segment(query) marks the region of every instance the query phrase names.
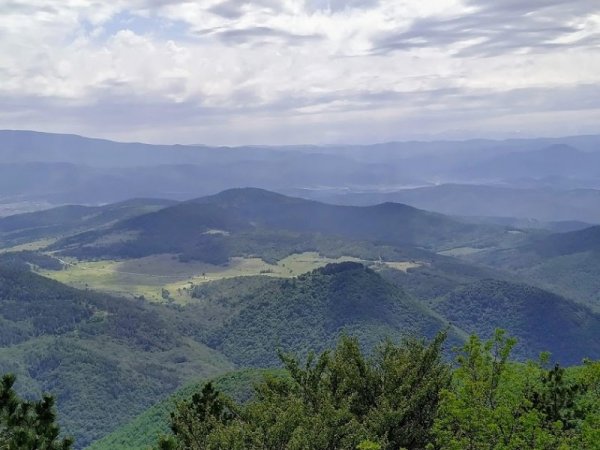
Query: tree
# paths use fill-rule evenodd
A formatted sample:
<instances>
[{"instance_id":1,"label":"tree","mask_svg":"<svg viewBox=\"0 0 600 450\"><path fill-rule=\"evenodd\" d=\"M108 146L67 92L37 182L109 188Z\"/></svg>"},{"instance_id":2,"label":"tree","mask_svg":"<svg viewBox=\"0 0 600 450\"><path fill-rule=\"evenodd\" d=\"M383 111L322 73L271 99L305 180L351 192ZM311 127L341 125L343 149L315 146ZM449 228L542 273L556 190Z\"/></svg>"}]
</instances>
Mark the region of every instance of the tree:
<instances>
[{"instance_id":1,"label":"tree","mask_svg":"<svg viewBox=\"0 0 600 450\"><path fill-rule=\"evenodd\" d=\"M576 395L579 390L563 379L563 370L558 367L548 372L536 363L517 364L509 361L510 352L517 341L506 336L505 331L497 330L493 339L484 343L473 335L459 353L451 387L443 392L438 416L434 425L435 443L432 448L455 450L522 450L526 449L549 450L592 447L579 447L575 445L576 433L566 433L565 428L574 427Z\"/></svg>"},{"instance_id":2,"label":"tree","mask_svg":"<svg viewBox=\"0 0 600 450\"><path fill-rule=\"evenodd\" d=\"M71 448L73 442L72 438L60 438L60 429L56 422L56 415L54 409L54 398L45 393L40 401L28 401L20 398L13 389L16 378L9 374L3 376L0 382L0 448L10 450L27 450L31 449L56 450L67 450Z\"/></svg>"},{"instance_id":3,"label":"tree","mask_svg":"<svg viewBox=\"0 0 600 450\"><path fill-rule=\"evenodd\" d=\"M232 403L229 399L222 395L214 388L213 384L210 382L205 384L201 392L193 394L191 400L180 403L175 412L171 413L171 429L177 440L172 437L163 437L159 443L159 448L165 450L178 448L178 443L183 444L183 448L206 448L208 444L208 438L215 429L221 426L225 426L233 420L234 414L230 408Z\"/></svg>"},{"instance_id":4,"label":"tree","mask_svg":"<svg viewBox=\"0 0 600 450\"><path fill-rule=\"evenodd\" d=\"M356 448L390 450L402 448L423 449L431 439L431 429L436 415L440 391L448 386L450 379L450 367L441 360L441 348L446 336L442 332L429 344L416 340L407 340L399 346L387 341L380 345L370 358L364 355L356 338L342 337L333 352L324 352L320 355L310 354L303 363L293 355L279 354L287 375L283 377L267 377L256 387L254 400L245 405L239 405L217 392L208 384L190 400L179 405L172 417L173 436L162 438L159 447L164 450L184 449L205 450L221 449L352 450Z\"/></svg>"},{"instance_id":5,"label":"tree","mask_svg":"<svg viewBox=\"0 0 600 450\"><path fill-rule=\"evenodd\" d=\"M582 386L572 380L568 380L565 374L565 369L556 364L553 368L547 371L542 371L540 379L540 385L531 391L528 397L531 403L531 408L537 410L543 415L545 426L550 429L559 423L562 430L567 431L575 429L578 421L584 417L583 410L579 408L576 402L580 392L582 391Z\"/></svg>"}]
</instances>

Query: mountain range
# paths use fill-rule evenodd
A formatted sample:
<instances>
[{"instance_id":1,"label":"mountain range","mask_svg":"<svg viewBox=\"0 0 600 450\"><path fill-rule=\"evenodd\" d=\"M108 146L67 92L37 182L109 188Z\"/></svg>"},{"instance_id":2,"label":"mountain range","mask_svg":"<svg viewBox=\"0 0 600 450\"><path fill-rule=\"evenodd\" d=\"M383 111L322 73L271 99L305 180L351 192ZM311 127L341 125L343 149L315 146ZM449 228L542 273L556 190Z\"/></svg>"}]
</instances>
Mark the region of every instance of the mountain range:
<instances>
[{"instance_id":1,"label":"mountain range","mask_svg":"<svg viewBox=\"0 0 600 450\"><path fill-rule=\"evenodd\" d=\"M61 205L53 208L0 217L0 371L18 374L18 391L29 397L48 390L56 394L62 428L77 437L77 448L145 448L166 425L164 413L179 389L234 370L242 370L218 379L226 384L248 383L257 368L277 368L279 350L302 356L331 347L342 334L356 335L363 348L371 351L382 339L427 338L447 329L446 357L473 332L486 339L499 327L517 338L516 358L536 358L541 351L550 351L552 361L574 366L584 358L600 358L600 227L597 160L598 136L558 139L379 144L372 146L211 148L200 146L151 146L27 132L0 132L0 205ZM126 435L144 428L150 434L134 439Z\"/></svg>"},{"instance_id":2,"label":"mountain range","mask_svg":"<svg viewBox=\"0 0 600 450\"><path fill-rule=\"evenodd\" d=\"M77 136L6 130L0 133L0 211L28 210L49 204L58 205L73 203L93 205L128 200L134 197L185 200L237 187L253 186L312 199L361 205L393 201L452 215L520 217L545 221L576 220L595 223L599 188L600 137L594 136L496 141L487 140L389 143L366 146L218 147L121 143ZM441 185L462 185L460 193L455 186L446 187ZM425 190L406 190L422 186Z\"/></svg>"}]
</instances>

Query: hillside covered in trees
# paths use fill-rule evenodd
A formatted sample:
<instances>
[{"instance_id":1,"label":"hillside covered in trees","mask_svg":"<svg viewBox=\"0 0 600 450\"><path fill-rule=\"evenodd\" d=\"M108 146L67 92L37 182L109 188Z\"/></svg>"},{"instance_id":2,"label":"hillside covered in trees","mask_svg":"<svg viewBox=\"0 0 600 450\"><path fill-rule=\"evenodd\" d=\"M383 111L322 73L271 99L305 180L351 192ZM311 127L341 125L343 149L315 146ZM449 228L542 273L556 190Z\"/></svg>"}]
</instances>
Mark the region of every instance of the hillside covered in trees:
<instances>
[{"instance_id":1,"label":"hillside covered in trees","mask_svg":"<svg viewBox=\"0 0 600 450\"><path fill-rule=\"evenodd\" d=\"M401 205L387 204L367 208L327 205L255 189L237 189L187 202L139 200L98 207L68 207L0 219L0 337L0 372L17 374L15 390L26 398L35 398L50 390L55 396L61 430L75 438L76 449L97 442L126 442L118 430L127 423L134 429L166 431L166 420L157 428L147 425L151 411L139 423L131 420L181 388L235 370L282 368L277 351L292 352L300 359L333 347L341 337L352 335L368 356L384 338L396 344L408 337L432 339L442 330L447 333L444 361L451 359L451 348L464 345L473 333L487 340L500 327L519 340L512 352L515 362L536 359L540 352L549 351L551 363L572 366L600 358L600 318L594 298L594 265L583 266L596 257L594 228L564 233L514 229L510 226L471 223ZM148 437L135 441L149 445Z\"/></svg>"},{"instance_id":2,"label":"hillside covered in trees","mask_svg":"<svg viewBox=\"0 0 600 450\"><path fill-rule=\"evenodd\" d=\"M50 390L56 395L60 421L66 431L76 437L78 447L88 444L122 425L164 396L198 377L209 377L236 367L271 367L279 365L276 349L294 353L303 358L312 350L322 351L331 346L343 335L352 334L368 352L382 339L389 338L396 342L407 336L432 338L441 330L447 330L449 347L462 344L472 328L488 337L496 326L504 324L522 340L517 356L531 355L547 349L557 361L579 364L584 357L598 358L598 317L565 299L537 290L537 304L526 288L499 282L460 290L436 304L427 305L364 265L351 262L332 264L295 278L239 277L194 287L190 304L155 304L71 288L31 272L28 264L53 265L56 260L29 253L4 255L0 272L0 319L3 325L0 331L0 371L17 373L19 391L30 395ZM543 324L551 318L560 332L560 340L546 333ZM469 316L480 310L485 321L475 327ZM583 320L584 327L570 327L571 320Z\"/></svg>"},{"instance_id":3,"label":"hillside covered in trees","mask_svg":"<svg viewBox=\"0 0 600 450\"><path fill-rule=\"evenodd\" d=\"M352 450L441 449L518 449L545 450L566 449L593 450L597 448L600 425L600 367L598 361L586 361L583 365L566 368L550 364L545 353L535 360L516 362L510 357L516 341L497 329L490 341L483 341L474 335L454 351L452 362L444 358L445 334L441 333L428 341L412 338L400 342L382 341L369 354L363 351L357 339L344 335L335 347L320 354L311 353L304 357L280 352L283 371L243 371L187 387L106 438L91 446L90 450L144 449L152 445L159 450L188 449L207 450L228 448L241 450L264 449Z\"/></svg>"}]
</instances>

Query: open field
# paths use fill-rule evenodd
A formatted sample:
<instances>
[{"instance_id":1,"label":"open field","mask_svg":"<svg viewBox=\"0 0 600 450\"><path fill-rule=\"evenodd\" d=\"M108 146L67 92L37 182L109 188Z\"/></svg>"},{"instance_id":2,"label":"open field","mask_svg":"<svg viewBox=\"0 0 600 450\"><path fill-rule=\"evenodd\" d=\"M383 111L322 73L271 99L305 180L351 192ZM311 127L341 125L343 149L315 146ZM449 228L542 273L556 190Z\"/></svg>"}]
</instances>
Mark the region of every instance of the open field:
<instances>
[{"instance_id":1,"label":"open field","mask_svg":"<svg viewBox=\"0 0 600 450\"><path fill-rule=\"evenodd\" d=\"M25 251L36 251L44 248L54 243L58 239L52 238L45 238L47 239L42 239L14 246L4 248L0 248L0 253L12 252Z\"/></svg>"},{"instance_id":2,"label":"open field","mask_svg":"<svg viewBox=\"0 0 600 450\"><path fill-rule=\"evenodd\" d=\"M373 263L352 257L325 258L314 251L289 256L272 265L259 258L232 258L227 265L221 266L198 262L180 262L175 255L159 255L122 261L109 260L97 261L79 261L72 259L65 260L67 267L60 271L41 270L41 274L74 287L82 289L89 289L127 296L141 296L151 301L162 301L169 300L184 303L189 300L187 289L193 284L199 284L231 277L248 276L294 277L333 262L352 261L370 264ZM421 265L414 262L385 262L380 264L402 271Z\"/></svg>"}]
</instances>

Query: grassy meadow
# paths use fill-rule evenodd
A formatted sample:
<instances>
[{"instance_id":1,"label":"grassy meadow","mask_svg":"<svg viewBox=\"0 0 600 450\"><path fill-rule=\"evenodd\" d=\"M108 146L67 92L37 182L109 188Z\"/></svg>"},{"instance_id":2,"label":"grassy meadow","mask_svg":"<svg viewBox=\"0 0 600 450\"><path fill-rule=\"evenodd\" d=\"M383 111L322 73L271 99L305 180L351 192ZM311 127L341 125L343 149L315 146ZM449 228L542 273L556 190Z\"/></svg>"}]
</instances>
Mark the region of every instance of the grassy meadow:
<instances>
[{"instance_id":1,"label":"grassy meadow","mask_svg":"<svg viewBox=\"0 0 600 450\"><path fill-rule=\"evenodd\" d=\"M291 278L324 266L330 263L350 261L361 262L376 267L385 267L403 271L420 266L420 263L408 261L379 262L367 261L348 256L333 258L324 257L315 252L306 252L290 255L271 265L260 258L252 257L232 257L226 265L215 265L197 261L182 262L174 255L155 255L141 258L124 260L79 261L73 258L65 258L66 268L59 271L47 270L39 270L40 274L76 288L96 290L113 294L141 297L153 302L172 301L185 304L190 298L189 289L195 285L229 278L245 276L266 276L284 278Z\"/></svg>"}]
</instances>

